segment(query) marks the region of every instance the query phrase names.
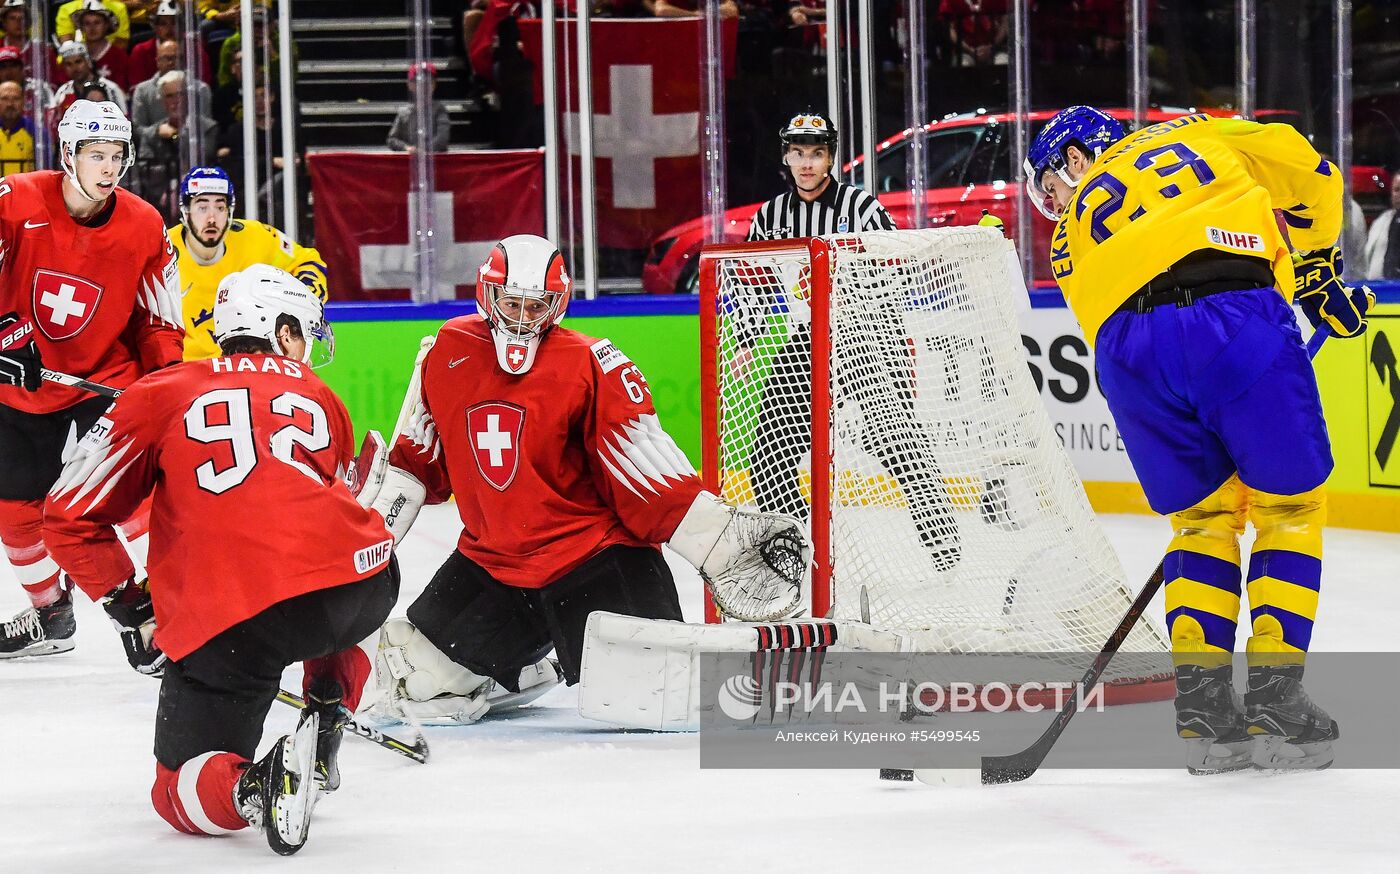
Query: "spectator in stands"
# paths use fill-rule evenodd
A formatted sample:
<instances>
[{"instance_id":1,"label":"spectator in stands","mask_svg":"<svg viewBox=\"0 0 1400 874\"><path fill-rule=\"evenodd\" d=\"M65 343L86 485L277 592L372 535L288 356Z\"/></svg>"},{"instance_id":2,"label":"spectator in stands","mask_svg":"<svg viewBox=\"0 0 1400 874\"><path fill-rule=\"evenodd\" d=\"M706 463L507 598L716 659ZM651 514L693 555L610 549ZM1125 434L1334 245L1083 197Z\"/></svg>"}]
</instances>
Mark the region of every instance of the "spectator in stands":
<instances>
[{"instance_id":1,"label":"spectator in stands","mask_svg":"<svg viewBox=\"0 0 1400 874\"><path fill-rule=\"evenodd\" d=\"M947 24L949 36L954 48L955 64L965 66L979 66L1005 62L1005 51L1008 29L1006 0L940 0L939 15Z\"/></svg>"},{"instance_id":2,"label":"spectator in stands","mask_svg":"<svg viewBox=\"0 0 1400 874\"><path fill-rule=\"evenodd\" d=\"M474 76L483 84L494 84L494 70L496 36L500 23L507 18L536 18L539 14L534 3L513 0L475 0L463 16L463 35L470 68Z\"/></svg>"},{"instance_id":3,"label":"spectator in stands","mask_svg":"<svg viewBox=\"0 0 1400 874\"><path fill-rule=\"evenodd\" d=\"M207 43L212 51L239 29L241 12L239 0L198 0L197 10L202 21L199 28L203 41Z\"/></svg>"},{"instance_id":4,"label":"spectator in stands","mask_svg":"<svg viewBox=\"0 0 1400 874\"><path fill-rule=\"evenodd\" d=\"M214 119L221 130L236 122L241 122L242 114L242 49L232 52L230 71L231 75L229 83L217 87L213 90L212 105Z\"/></svg>"},{"instance_id":5,"label":"spectator in stands","mask_svg":"<svg viewBox=\"0 0 1400 874\"><path fill-rule=\"evenodd\" d=\"M699 14L699 0L641 0L653 16L666 18L673 17L693 17ZM721 18L738 18L739 10L736 0L722 0L719 6Z\"/></svg>"},{"instance_id":6,"label":"spectator in stands","mask_svg":"<svg viewBox=\"0 0 1400 874\"><path fill-rule=\"evenodd\" d=\"M34 152L34 131L31 119L24 114L24 91L18 83L11 81L0 82L0 175L8 176L13 173L28 172L35 169Z\"/></svg>"},{"instance_id":7,"label":"spectator in stands","mask_svg":"<svg viewBox=\"0 0 1400 874\"><path fill-rule=\"evenodd\" d=\"M77 85L74 92L77 99L84 99L97 102L111 101L112 95L107 86L103 84L101 80L91 80Z\"/></svg>"},{"instance_id":8,"label":"spectator in stands","mask_svg":"<svg viewBox=\"0 0 1400 874\"><path fill-rule=\"evenodd\" d=\"M87 5L88 0L69 0L59 6L55 16L54 36L60 43L70 40L81 40L80 23L75 16ZM112 15L114 23L113 29L108 39L112 43L125 49L130 41L130 26L128 13L125 4L119 0L100 0L101 5Z\"/></svg>"},{"instance_id":9,"label":"spectator in stands","mask_svg":"<svg viewBox=\"0 0 1400 874\"><path fill-rule=\"evenodd\" d=\"M825 20L826 7L815 0L796 0L789 5L788 16L791 23L796 26L804 26Z\"/></svg>"},{"instance_id":10,"label":"spectator in stands","mask_svg":"<svg viewBox=\"0 0 1400 874\"><path fill-rule=\"evenodd\" d=\"M134 39L151 32L155 10L164 0L121 0L127 9L129 24L132 30Z\"/></svg>"},{"instance_id":11,"label":"spectator in stands","mask_svg":"<svg viewBox=\"0 0 1400 874\"><path fill-rule=\"evenodd\" d=\"M260 58L261 47L265 42L269 51L265 66L275 71L279 60L278 36L275 20L272 20L268 9L262 6L255 6L252 11L253 28L251 57ZM226 84L232 78L232 55L243 48L243 34L235 33L223 42L220 49L218 80L219 85ZM295 48L293 48L294 58L295 63Z\"/></svg>"},{"instance_id":12,"label":"spectator in stands","mask_svg":"<svg viewBox=\"0 0 1400 874\"><path fill-rule=\"evenodd\" d=\"M1364 250L1365 277L1371 279L1400 279L1400 219L1400 174L1400 169L1391 174L1390 183L1391 208L1381 213L1371 225Z\"/></svg>"},{"instance_id":13,"label":"spectator in stands","mask_svg":"<svg viewBox=\"0 0 1400 874\"><path fill-rule=\"evenodd\" d=\"M31 63L32 41L29 0L4 0L0 5L0 27L4 35L0 37L0 47L8 47L16 50L25 67L25 76L32 76L32 71L28 68ZM58 69L56 65L56 54L53 46L46 44L43 49L47 60L46 70L52 79Z\"/></svg>"},{"instance_id":14,"label":"spectator in stands","mask_svg":"<svg viewBox=\"0 0 1400 874\"><path fill-rule=\"evenodd\" d=\"M113 94L112 99L124 113L129 113L126 91L110 80L100 76L94 68L85 46L74 41L69 41L60 46L59 53L68 80L54 94L54 112L59 119L75 98L74 93L77 84L100 78Z\"/></svg>"},{"instance_id":15,"label":"spectator in stands","mask_svg":"<svg viewBox=\"0 0 1400 874\"><path fill-rule=\"evenodd\" d=\"M418 70L416 66L411 66L408 72L409 103L398 110L387 138L387 148L396 151L406 151L412 154L416 149L417 105ZM433 152L447 151L450 135L450 119L445 105L439 101L432 101L433 112L429 130ZM430 64L426 64L429 96L435 91L437 83L437 70Z\"/></svg>"},{"instance_id":16,"label":"spectator in stands","mask_svg":"<svg viewBox=\"0 0 1400 874\"><path fill-rule=\"evenodd\" d=\"M173 69L160 75L156 80L165 116L154 124L142 127L133 126L137 144L137 173L142 197L162 211L168 220L174 222L178 212L178 198L172 195L180 177L182 140L187 140L195 130L200 134L200 150L193 160L198 164L207 164L216 144L219 130L208 115L200 116L189 113L186 92L186 74L183 70Z\"/></svg>"},{"instance_id":17,"label":"spectator in stands","mask_svg":"<svg viewBox=\"0 0 1400 874\"><path fill-rule=\"evenodd\" d=\"M180 27L182 12L176 0L162 0L151 19L154 29L154 37L137 44L131 49L129 61L129 76L133 87L157 74L156 54L159 44L168 40L180 41ZM200 63L199 79L207 83L212 81L209 57L202 40L197 42ZM176 65L183 68L183 62Z\"/></svg>"},{"instance_id":18,"label":"spectator in stands","mask_svg":"<svg viewBox=\"0 0 1400 874\"><path fill-rule=\"evenodd\" d=\"M508 18L499 23L493 65L493 76L501 110L498 114L495 145L499 148L535 148L543 145L543 114L534 103L534 64L525 56L516 18Z\"/></svg>"},{"instance_id":19,"label":"spectator in stands","mask_svg":"<svg viewBox=\"0 0 1400 874\"><path fill-rule=\"evenodd\" d=\"M256 115L254 125L255 137L259 154L271 150L272 179L260 179L256 195L261 203L267 204L271 193L272 208L271 214L280 214L282 193L281 176L285 163L280 153L282 132L281 115L277 107L275 91L260 82L255 86L254 99ZM225 127L221 133L217 153L218 163L234 180L237 191L249 190L243 175L244 145L241 118L238 123Z\"/></svg>"},{"instance_id":20,"label":"spectator in stands","mask_svg":"<svg viewBox=\"0 0 1400 874\"><path fill-rule=\"evenodd\" d=\"M125 50L108 39L116 27L116 16L103 5L103 0L87 0L74 15L75 22L79 25L85 46L94 68L102 77L110 80L124 90L129 89L128 57Z\"/></svg>"},{"instance_id":21,"label":"spectator in stands","mask_svg":"<svg viewBox=\"0 0 1400 874\"><path fill-rule=\"evenodd\" d=\"M159 82L161 76L179 68L182 55L179 44L172 39L160 43L155 56L157 67L156 74L136 86L131 95L131 121L135 129L156 125L168 115L161 93ZM196 80L196 109L212 116L210 88L204 82Z\"/></svg>"},{"instance_id":22,"label":"spectator in stands","mask_svg":"<svg viewBox=\"0 0 1400 874\"><path fill-rule=\"evenodd\" d=\"M21 87L25 103L25 111L32 120L36 111L44 122L47 123L47 115L54 102L54 91L48 85L26 77L24 58L18 49L4 44L0 49L0 82L12 82ZM39 93L36 110L36 102L34 94L37 85Z\"/></svg>"}]
</instances>

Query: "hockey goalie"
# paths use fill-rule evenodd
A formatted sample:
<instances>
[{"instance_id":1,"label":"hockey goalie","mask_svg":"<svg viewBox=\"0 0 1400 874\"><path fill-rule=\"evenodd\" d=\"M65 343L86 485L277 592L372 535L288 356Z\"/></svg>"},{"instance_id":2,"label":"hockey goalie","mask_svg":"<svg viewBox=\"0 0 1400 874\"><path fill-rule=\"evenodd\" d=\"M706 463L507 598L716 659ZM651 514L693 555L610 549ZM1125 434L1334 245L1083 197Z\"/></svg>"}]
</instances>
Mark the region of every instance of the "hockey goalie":
<instances>
[{"instance_id":1,"label":"hockey goalie","mask_svg":"<svg viewBox=\"0 0 1400 874\"><path fill-rule=\"evenodd\" d=\"M727 614L749 620L770 620L792 613L811 553L801 524L787 515L738 511L703 488L689 461L660 425L643 373L615 344L561 327L572 285L561 254L543 238L520 234L499 242L479 269L478 314L452 319L439 330L409 391L407 423L369 493L397 541L407 533L422 505L455 498L463 526L458 544L402 619L391 619L383 629L376 668L384 694L372 712L381 718L468 723L527 703L561 682L579 683L589 616L600 611L652 621L687 642L697 627L683 625L674 581L658 545L665 543L696 567Z\"/></svg>"}]
</instances>

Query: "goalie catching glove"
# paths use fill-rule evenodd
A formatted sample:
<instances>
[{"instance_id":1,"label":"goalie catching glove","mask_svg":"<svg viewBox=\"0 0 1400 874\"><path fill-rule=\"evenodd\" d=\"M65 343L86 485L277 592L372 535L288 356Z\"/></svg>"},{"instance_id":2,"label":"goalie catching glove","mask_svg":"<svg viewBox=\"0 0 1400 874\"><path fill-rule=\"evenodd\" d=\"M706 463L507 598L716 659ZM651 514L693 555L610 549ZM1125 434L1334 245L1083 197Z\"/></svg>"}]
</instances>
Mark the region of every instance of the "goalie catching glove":
<instances>
[{"instance_id":1,"label":"goalie catching glove","mask_svg":"<svg viewBox=\"0 0 1400 874\"><path fill-rule=\"evenodd\" d=\"M152 641L156 626L153 603L144 581L138 583L132 580L118 586L102 599L101 604L119 632L128 661L132 668L142 675L160 677L167 662L167 655Z\"/></svg>"},{"instance_id":2,"label":"goalie catching glove","mask_svg":"<svg viewBox=\"0 0 1400 874\"><path fill-rule=\"evenodd\" d=\"M1365 332L1367 324L1367 313L1375 304L1375 294L1366 286L1347 288L1341 281L1343 266L1340 248L1334 248L1294 254L1295 286L1295 298L1314 328L1318 330L1324 322L1336 336L1346 338L1358 336Z\"/></svg>"},{"instance_id":3,"label":"goalie catching glove","mask_svg":"<svg viewBox=\"0 0 1400 874\"><path fill-rule=\"evenodd\" d=\"M813 554L800 521L785 514L746 512L728 504L712 493L700 492L667 544L696 568L723 614L745 621L764 622L790 615L800 600L800 583Z\"/></svg>"}]
</instances>

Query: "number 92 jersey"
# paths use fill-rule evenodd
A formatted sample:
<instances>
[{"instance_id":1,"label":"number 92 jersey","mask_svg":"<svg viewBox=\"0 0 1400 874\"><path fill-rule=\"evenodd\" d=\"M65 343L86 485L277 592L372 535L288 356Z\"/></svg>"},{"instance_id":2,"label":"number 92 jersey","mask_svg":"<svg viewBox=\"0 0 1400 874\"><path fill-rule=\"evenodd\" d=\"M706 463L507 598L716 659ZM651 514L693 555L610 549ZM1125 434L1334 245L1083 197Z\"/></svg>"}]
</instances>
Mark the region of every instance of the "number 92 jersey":
<instances>
[{"instance_id":1,"label":"number 92 jersey","mask_svg":"<svg viewBox=\"0 0 1400 874\"><path fill-rule=\"evenodd\" d=\"M1051 269L1091 344L1104 320L1139 288L1186 256L1201 249L1262 258L1272 264L1278 290L1289 300L1293 292L1293 274L1288 245L1272 210L1280 209L1294 247L1302 251L1332 246L1340 233L1342 181L1336 167L1322 158L1293 127L1192 115L1147 127L1124 138L1099 157L1082 180L1055 230L1051 245Z\"/></svg>"},{"instance_id":2,"label":"number 92 jersey","mask_svg":"<svg viewBox=\"0 0 1400 874\"><path fill-rule=\"evenodd\" d=\"M126 519L153 489L148 568L157 621L156 642L176 661L219 633L287 598L363 579L381 570L391 557L392 543L377 512L361 507L342 480L353 456L351 423L341 400L306 366L281 356L254 354L176 364L134 383L80 441L46 501L47 543L54 556L88 595L97 598L132 575L131 563L110 526Z\"/></svg>"}]
</instances>

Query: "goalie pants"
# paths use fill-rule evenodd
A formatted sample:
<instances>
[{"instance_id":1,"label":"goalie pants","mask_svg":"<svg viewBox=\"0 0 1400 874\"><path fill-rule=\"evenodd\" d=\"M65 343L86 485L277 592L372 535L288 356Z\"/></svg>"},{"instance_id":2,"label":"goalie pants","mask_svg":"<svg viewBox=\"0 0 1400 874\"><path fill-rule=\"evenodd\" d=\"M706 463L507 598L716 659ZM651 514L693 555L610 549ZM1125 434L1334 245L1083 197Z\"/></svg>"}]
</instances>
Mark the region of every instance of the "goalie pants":
<instances>
[{"instance_id":1,"label":"goalie pants","mask_svg":"<svg viewBox=\"0 0 1400 874\"><path fill-rule=\"evenodd\" d=\"M61 410L48 413L28 413L0 404L0 517L0 539L16 575L36 606L51 604L61 593L58 586L59 569L42 543L43 499L62 471L65 446L81 438L112 404L111 398L93 397ZM121 529L129 542L146 532L149 509L149 501ZM135 556L139 564L144 564L144 552Z\"/></svg>"},{"instance_id":2,"label":"goalie pants","mask_svg":"<svg viewBox=\"0 0 1400 874\"><path fill-rule=\"evenodd\" d=\"M540 589L506 586L457 550L451 554L407 612L408 619L435 646L455 662L516 692L520 671L555 650L563 674L570 685L579 681L585 628L589 613L599 610L648 619L682 620L673 578L659 548L612 545L599 552L583 564Z\"/></svg>"},{"instance_id":3,"label":"goalie pants","mask_svg":"<svg viewBox=\"0 0 1400 874\"><path fill-rule=\"evenodd\" d=\"M926 543L949 547L957 543L956 524L942 486L942 476L932 453L932 438L913 416L912 358L902 334L846 338L856 353L872 356L879 371L839 379L833 391L833 403L858 403L861 411L861 445L899 484L914 511L915 523ZM751 465L751 484L761 511L791 514L804 522L810 514L798 480L798 464L812 446L811 328L797 326L775 356L761 394ZM839 362L835 372L855 371L854 362Z\"/></svg>"}]
</instances>

